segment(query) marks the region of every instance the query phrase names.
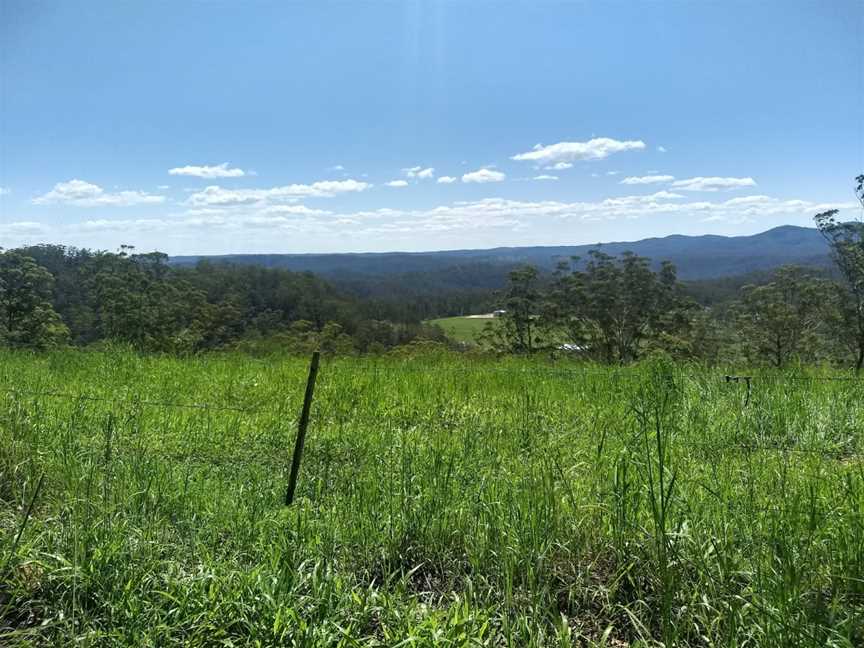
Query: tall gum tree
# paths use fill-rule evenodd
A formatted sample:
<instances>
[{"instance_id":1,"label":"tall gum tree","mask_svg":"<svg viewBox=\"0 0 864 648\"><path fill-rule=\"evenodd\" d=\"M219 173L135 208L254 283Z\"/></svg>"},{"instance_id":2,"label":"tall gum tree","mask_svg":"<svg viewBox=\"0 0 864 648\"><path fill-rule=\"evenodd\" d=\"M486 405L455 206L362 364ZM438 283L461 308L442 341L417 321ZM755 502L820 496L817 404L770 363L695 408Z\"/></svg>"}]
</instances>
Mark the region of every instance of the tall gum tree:
<instances>
[{"instance_id":1,"label":"tall gum tree","mask_svg":"<svg viewBox=\"0 0 864 648\"><path fill-rule=\"evenodd\" d=\"M838 312L836 326L838 337L854 355L856 372L860 371L864 365L864 220L860 217L856 220L844 222L837 220L838 210L833 209L819 214L814 217L817 228L830 246L831 256L841 275L843 282L837 289ZM864 173L855 177L855 194L864 209Z\"/></svg>"},{"instance_id":2,"label":"tall gum tree","mask_svg":"<svg viewBox=\"0 0 864 648\"><path fill-rule=\"evenodd\" d=\"M43 349L62 343L68 338L68 330L52 306L53 277L48 270L37 264L33 258L14 250L0 253L0 342L7 346Z\"/></svg>"}]
</instances>

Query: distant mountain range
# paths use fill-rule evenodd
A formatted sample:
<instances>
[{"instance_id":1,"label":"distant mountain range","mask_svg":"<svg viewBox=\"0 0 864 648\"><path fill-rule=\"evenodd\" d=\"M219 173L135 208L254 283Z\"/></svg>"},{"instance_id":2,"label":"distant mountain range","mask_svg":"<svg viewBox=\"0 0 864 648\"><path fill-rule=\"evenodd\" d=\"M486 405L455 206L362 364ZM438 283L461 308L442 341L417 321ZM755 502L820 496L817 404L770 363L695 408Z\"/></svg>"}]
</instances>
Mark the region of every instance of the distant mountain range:
<instances>
[{"instance_id":1,"label":"distant mountain range","mask_svg":"<svg viewBox=\"0 0 864 648\"><path fill-rule=\"evenodd\" d=\"M730 237L713 235L693 236L675 235L629 242L616 242L574 246L506 247L481 250L461 250L411 253L401 252L379 253L287 254L248 254L205 256L173 256L171 262L178 265L193 264L202 260L283 268L295 271L307 271L340 281L423 273L446 274L450 271L462 275L467 268L478 267L503 270L526 262L547 270L554 268L558 261L576 256L584 258L591 249L598 249L614 256L629 251L650 258L657 264L664 260L672 261L678 269L679 277L684 280L704 280L768 270L786 264L825 266L830 263L828 247L816 229L794 226L781 226L755 235Z\"/></svg>"}]
</instances>

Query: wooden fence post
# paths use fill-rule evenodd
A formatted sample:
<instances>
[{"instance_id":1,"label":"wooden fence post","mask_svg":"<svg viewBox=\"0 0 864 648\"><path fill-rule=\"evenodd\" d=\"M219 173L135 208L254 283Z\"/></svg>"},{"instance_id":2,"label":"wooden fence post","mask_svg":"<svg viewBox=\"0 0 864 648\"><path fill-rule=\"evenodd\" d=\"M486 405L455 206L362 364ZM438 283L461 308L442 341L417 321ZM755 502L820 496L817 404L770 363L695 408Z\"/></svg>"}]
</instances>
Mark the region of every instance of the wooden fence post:
<instances>
[{"instance_id":1,"label":"wooden fence post","mask_svg":"<svg viewBox=\"0 0 864 648\"><path fill-rule=\"evenodd\" d=\"M746 407L749 405L752 389L751 376L738 376L726 375L725 378L726 383L733 382L738 383L742 381L746 382L747 390L745 401L743 406Z\"/></svg>"},{"instance_id":2,"label":"wooden fence post","mask_svg":"<svg viewBox=\"0 0 864 648\"><path fill-rule=\"evenodd\" d=\"M294 450L288 487L285 499L285 505L290 506L293 502L306 434L319 364L320 351L315 350L312 355L303 403Z\"/></svg>"}]
</instances>

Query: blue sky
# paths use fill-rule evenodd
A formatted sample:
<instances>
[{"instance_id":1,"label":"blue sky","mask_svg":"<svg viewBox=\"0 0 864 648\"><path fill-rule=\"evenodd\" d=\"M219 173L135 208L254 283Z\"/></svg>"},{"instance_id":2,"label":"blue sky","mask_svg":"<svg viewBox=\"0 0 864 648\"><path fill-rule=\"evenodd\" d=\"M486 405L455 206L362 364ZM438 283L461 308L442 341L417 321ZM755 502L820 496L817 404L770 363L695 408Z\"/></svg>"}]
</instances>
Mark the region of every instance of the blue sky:
<instances>
[{"instance_id":1,"label":"blue sky","mask_svg":"<svg viewBox=\"0 0 864 648\"><path fill-rule=\"evenodd\" d=\"M675 233L747 234L785 223L811 225L813 213L835 205L856 216L851 179L864 170L864 15L861 0L822 2L338 2L50 2L3 0L0 14L0 247L47 241L113 250L123 243L175 254L198 253L420 250L632 240Z\"/></svg>"}]
</instances>

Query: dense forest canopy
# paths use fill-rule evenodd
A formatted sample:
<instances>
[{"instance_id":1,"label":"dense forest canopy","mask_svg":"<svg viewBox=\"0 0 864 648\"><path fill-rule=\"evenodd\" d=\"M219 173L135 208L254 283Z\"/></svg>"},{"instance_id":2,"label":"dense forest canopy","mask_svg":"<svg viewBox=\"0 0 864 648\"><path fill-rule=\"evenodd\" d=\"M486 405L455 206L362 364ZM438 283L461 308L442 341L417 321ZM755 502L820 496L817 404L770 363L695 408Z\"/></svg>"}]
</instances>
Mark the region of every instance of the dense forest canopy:
<instances>
[{"instance_id":1,"label":"dense forest canopy","mask_svg":"<svg viewBox=\"0 0 864 648\"><path fill-rule=\"evenodd\" d=\"M9 346L43 348L64 344L85 345L106 341L125 343L144 351L189 352L243 345L250 349L279 334L279 346L294 351L321 345L361 351L385 348L411 341L419 335L433 339L442 337L439 331L426 327L413 317L375 319L376 315L389 316L388 308L337 292L331 285L310 273L298 273L280 269L202 262L192 267L170 267L163 253L136 254L128 247L116 253L43 245L0 253L0 341Z\"/></svg>"}]
</instances>

